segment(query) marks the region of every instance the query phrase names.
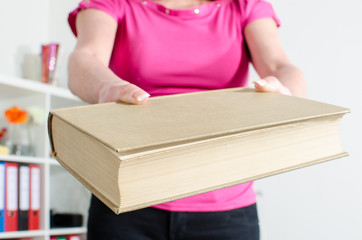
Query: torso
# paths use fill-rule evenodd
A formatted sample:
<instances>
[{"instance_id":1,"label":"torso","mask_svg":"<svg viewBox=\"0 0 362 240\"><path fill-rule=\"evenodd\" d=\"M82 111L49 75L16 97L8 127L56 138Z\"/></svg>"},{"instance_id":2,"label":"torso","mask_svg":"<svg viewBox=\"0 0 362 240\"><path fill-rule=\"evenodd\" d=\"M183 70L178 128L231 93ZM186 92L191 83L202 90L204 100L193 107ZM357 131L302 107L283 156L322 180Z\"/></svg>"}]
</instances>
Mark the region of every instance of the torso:
<instances>
[{"instance_id":1,"label":"torso","mask_svg":"<svg viewBox=\"0 0 362 240\"><path fill-rule=\"evenodd\" d=\"M111 60L110 68L121 78L142 88L154 96L235 87L246 86L248 79L248 69L249 59L243 39L239 6L232 0L222 0L210 1L195 8L179 9L170 9L152 0L126 0L127 4L124 9L123 18L119 25L115 42L114 50Z\"/></svg>"}]
</instances>

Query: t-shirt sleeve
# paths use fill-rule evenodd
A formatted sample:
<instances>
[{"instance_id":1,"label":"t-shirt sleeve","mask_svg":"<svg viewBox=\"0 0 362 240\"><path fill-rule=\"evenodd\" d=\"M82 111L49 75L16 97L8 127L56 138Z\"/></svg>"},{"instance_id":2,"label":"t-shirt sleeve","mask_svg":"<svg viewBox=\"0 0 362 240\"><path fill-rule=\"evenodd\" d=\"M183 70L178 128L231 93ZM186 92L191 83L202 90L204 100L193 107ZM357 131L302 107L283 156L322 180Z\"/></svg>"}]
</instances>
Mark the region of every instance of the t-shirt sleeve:
<instances>
[{"instance_id":1,"label":"t-shirt sleeve","mask_svg":"<svg viewBox=\"0 0 362 240\"><path fill-rule=\"evenodd\" d=\"M82 0L79 4L77 8L71 12L70 13L68 17L68 22L71 29L75 36L77 36L76 23L76 17L79 12L84 9L90 9L88 8L100 10L110 15L115 21L120 22L123 16L123 12L121 7L120 6L120 0Z\"/></svg>"},{"instance_id":2,"label":"t-shirt sleeve","mask_svg":"<svg viewBox=\"0 0 362 240\"><path fill-rule=\"evenodd\" d=\"M265 18L273 18L279 28L280 24L280 21L276 14L272 5L272 4L264 0L240 0L242 9L245 17L243 22L242 25L243 28L249 23L258 19Z\"/></svg>"}]
</instances>

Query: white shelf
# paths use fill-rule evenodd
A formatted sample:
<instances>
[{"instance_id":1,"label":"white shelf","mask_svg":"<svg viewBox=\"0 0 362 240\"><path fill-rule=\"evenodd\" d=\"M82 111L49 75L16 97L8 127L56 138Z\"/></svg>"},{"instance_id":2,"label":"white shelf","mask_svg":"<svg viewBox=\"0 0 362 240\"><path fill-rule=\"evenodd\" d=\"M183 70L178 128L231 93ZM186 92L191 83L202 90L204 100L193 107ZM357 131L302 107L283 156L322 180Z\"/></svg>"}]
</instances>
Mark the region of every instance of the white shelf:
<instances>
[{"instance_id":1,"label":"white shelf","mask_svg":"<svg viewBox=\"0 0 362 240\"><path fill-rule=\"evenodd\" d=\"M27 156L8 155L0 155L0 161L16 162L21 163L32 163L41 165L47 163L52 166L61 166L59 162L56 159L52 158L33 157Z\"/></svg>"},{"instance_id":2,"label":"white shelf","mask_svg":"<svg viewBox=\"0 0 362 240\"><path fill-rule=\"evenodd\" d=\"M18 162L21 163L28 163L41 164L46 164L44 163L48 160L46 158L38 157L19 156L16 155L0 155L0 161Z\"/></svg>"},{"instance_id":3,"label":"white shelf","mask_svg":"<svg viewBox=\"0 0 362 240\"><path fill-rule=\"evenodd\" d=\"M51 229L49 230L49 234L53 236L53 235L57 235L74 234L85 234L87 232L87 228L85 227L74 227L72 228L57 228Z\"/></svg>"},{"instance_id":4,"label":"white shelf","mask_svg":"<svg viewBox=\"0 0 362 240\"><path fill-rule=\"evenodd\" d=\"M60 97L66 99L72 100L79 101L79 98L72 94L68 89L62 88L39 82L32 80L25 79L12 76L8 75L0 74L0 85L4 85L4 89L6 87L15 91L17 90L38 93L49 94L53 96ZM8 94L12 94L10 89L9 91Z\"/></svg>"},{"instance_id":5,"label":"white shelf","mask_svg":"<svg viewBox=\"0 0 362 240\"><path fill-rule=\"evenodd\" d=\"M44 119L44 123L34 128L34 141L36 157L11 155L0 155L0 161L9 162L38 164L42 169L42 180L41 189L42 193L41 204L41 217L40 230L36 231L26 231L4 232L0 232L0 239L33 238L36 240L49 240L51 235L66 235L79 234L84 240L87 232L86 227L66 228L62 228L50 229L50 210L52 209L58 213L65 212L70 212L81 213L86 220L90 194L89 191L78 182L54 159L49 156L50 150L47 128L46 119ZM85 104L81 100L73 95L70 90L31 80L0 74L0 110L1 112L13 105L17 105L21 108L26 109L27 107L36 106L43 110L46 118L51 109L66 107L76 106ZM2 113L0 116L0 128L7 125Z\"/></svg>"},{"instance_id":6,"label":"white shelf","mask_svg":"<svg viewBox=\"0 0 362 240\"><path fill-rule=\"evenodd\" d=\"M45 235L46 233L46 231L42 230L33 230L31 231L24 231L8 232L4 232L0 233L0 239L18 238L38 237L41 237Z\"/></svg>"},{"instance_id":7,"label":"white shelf","mask_svg":"<svg viewBox=\"0 0 362 240\"><path fill-rule=\"evenodd\" d=\"M55 159L53 158L49 158L48 160L50 165L55 166L61 166L59 162Z\"/></svg>"}]
</instances>

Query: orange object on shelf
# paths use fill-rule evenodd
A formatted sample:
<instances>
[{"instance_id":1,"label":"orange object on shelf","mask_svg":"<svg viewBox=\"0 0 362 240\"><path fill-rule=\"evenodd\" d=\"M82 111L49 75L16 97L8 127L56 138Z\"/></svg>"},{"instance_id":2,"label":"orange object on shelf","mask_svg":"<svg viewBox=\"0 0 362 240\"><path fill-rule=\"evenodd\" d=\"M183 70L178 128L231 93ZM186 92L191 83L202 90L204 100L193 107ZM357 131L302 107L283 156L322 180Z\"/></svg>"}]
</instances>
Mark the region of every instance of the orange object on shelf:
<instances>
[{"instance_id":1,"label":"orange object on shelf","mask_svg":"<svg viewBox=\"0 0 362 240\"><path fill-rule=\"evenodd\" d=\"M15 106L11 108L6 110L5 112L5 116L8 122L14 124L21 124L27 122L28 117L28 113L24 110L23 110L16 106Z\"/></svg>"}]
</instances>

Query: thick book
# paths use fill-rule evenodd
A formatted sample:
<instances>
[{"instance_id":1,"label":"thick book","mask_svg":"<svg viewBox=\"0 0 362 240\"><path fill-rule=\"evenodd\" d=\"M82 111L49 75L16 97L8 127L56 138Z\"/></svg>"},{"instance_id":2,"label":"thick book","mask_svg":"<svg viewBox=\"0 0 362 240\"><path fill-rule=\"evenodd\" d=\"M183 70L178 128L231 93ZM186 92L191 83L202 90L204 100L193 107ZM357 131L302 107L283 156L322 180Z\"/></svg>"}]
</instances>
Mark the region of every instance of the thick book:
<instances>
[{"instance_id":1,"label":"thick book","mask_svg":"<svg viewBox=\"0 0 362 240\"><path fill-rule=\"evenodd\" d=\"M51 111L48 120L49 136L54 157L95 195L117 214L230 186L243 183L348 155L342 149L340 140L339 125L343 115L350 111L345 108L301 98L273 93L260 93L248 88L234 88L151 98L145 105L133 105L122 103L107 103L61 109Z\"/></svg>"}]
</instances>

